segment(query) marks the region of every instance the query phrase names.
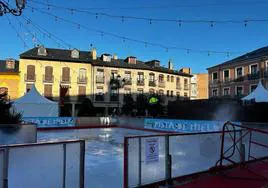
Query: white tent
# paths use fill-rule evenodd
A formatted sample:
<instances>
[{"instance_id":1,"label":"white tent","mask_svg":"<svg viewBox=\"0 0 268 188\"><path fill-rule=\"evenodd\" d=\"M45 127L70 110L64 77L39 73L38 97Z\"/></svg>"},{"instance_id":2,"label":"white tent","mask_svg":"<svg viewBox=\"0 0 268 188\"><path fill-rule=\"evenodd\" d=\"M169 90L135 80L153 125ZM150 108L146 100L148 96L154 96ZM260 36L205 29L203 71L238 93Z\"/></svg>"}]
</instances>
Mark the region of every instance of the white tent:
<instances>
[{"instance_id":1,"label":"white tent","mask_svg":"<svg viewBox=\"0 0 268 188\"><path fill-rule=\"evenodd\" d=\"M268 92L263 86L261 82L261 80L258 84L257 88L247 96L241 99L241 100L245 101L250 100L255 100L255 102L268 102Z\"/></svg>"},{"instance_id":2,"label":"white tent","mask_svg":"<svg viewBox=\"0 0 268 188\"><path fill-rule=\"evenodd\" d=\"M33 86L30 91L20 98L14 101L12 101L13 103L13 109L17 112L18 112L22 113L23 117L58 117L59 110L58 103L53 101L49 100L41 95L37 90L35 86Z\"/></svg>"}]
</instances>

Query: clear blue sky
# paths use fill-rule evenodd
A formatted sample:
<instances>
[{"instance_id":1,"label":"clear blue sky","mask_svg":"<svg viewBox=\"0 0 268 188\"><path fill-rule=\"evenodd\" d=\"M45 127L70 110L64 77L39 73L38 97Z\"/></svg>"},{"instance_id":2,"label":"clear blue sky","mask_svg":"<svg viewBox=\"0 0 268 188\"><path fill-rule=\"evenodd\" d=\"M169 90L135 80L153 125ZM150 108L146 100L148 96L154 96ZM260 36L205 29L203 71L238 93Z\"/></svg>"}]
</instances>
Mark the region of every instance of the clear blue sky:
<instances>
[{"instance_id":1,"label":"clear blue sky","mask_svg":"<svg viewBox=\"0 0 268 188\"><path fill-rule=\"evenodd\" d=\"M180 28L177 23L159 22L152 22L126 19L122 23L121 19L117 19L101 16L97 20L95 15L74 12L58 9L41 5L32 1L28 1L23 15L73 46L81 50L89 50L91 44L96 47L98 55L105 53L116 54L121 58L132 55L143 61L154 59L160 60L162 65L166 66L169 59L173 60L176 69L184 67L191 67L194 73L207 72L206 68L235 57L241 54L236 54L229 56L213 53L209 56L205 53L196 53L169 49L167 52L165 49L143 44L139 44L125 40L115 38L107 35L88 31L71 24L61 21L35 10L32 12L32 7L80 24L85 25L93 29L100 30L131 38L149 42L162 44L166 46L174 46L192 49L237 52L246 52L268 45L268 22L250 23L245 28L243 23L237 24L215 24L213 28L209 24L183 24ZM67 1L61 0L35 0L40 2L47 3L59 6L82 9L89 8L91 12L102 12L117 15L186 20L234 20L257 19L268 19L268 0L229 0L225 1L205 0L149 0L145 1L129 0L100 0L96 1L80 0L71 0ZM16 18L12 15L0 17L1 30L0 59L4 59L10 57L17 58L20 53L27 50L18 35L23 39L30 48L34 45L31 35L35 35L46 47L59 48L58 44L43 34L30 23L27 24L23 17ZM8 17L12 24L9 25ZM17 32L12 27L17 28Z\"/></svg>"}]
</instances>

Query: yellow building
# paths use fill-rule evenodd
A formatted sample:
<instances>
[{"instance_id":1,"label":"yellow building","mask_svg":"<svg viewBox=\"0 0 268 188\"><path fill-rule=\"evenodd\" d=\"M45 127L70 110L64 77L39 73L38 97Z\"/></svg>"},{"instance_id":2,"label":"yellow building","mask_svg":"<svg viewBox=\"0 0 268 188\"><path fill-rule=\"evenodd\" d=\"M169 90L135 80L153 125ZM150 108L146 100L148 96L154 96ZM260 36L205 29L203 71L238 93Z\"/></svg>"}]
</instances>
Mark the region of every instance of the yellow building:
<instances>
[{"instance_id":1,"label":"yellow building","mask_svg":"<svg viewBox=\"0 0 268 188\"><path fill-rule=\"evenodd\" d=\"M7 95L8 99L12 100L18 98L18 94L17 90L19 85L20 76L19 73L19 62L12 59L8 59L6 60L0 60L0 93L7 93Z\"/></svg>"},{"instance_id":2,"label":"yellow building","mask_svg":"<svg viewBox=\"0 0 268 188\"><path fill-rule=\"evenodd\" d=\"M204 99L208 99L208 74L204 73L201 73L197 74L193 74L193 77L191 79L191 99L193 100Z\"/></svg>"},{"instance_id":3,"label":"yellow building","mask_svg":"<svg viewBox=\"0 0 268 188\"><path fill-rule=\"evenodd\" d=\"M32 49L20 55L20 73L19 96L23 96L34 83L39 92L43 95L54 100L64 99L64 104L72 104L72 115L74 115L75 104L80 104L79 97L86 97L90 98L94 105L102 113L107 113L115 108L122 107L123 103L124 95L131 94L135 100L138 94L157 94L165 96L165 104L170 100L176 100L178 96L186 97L190 97L190 79L191 77L189 69L179 71L173 70L173 64L169 62L168 68L162 67L157 59L147 62L138 61L136 57L131 56L124 59L119 59L114 55L104 54L98 57L95 49L88 51L52 49L41 46ZM114 88L111 81L117 79L121 84L120 88Z\"/></svg>"}]
</instances>

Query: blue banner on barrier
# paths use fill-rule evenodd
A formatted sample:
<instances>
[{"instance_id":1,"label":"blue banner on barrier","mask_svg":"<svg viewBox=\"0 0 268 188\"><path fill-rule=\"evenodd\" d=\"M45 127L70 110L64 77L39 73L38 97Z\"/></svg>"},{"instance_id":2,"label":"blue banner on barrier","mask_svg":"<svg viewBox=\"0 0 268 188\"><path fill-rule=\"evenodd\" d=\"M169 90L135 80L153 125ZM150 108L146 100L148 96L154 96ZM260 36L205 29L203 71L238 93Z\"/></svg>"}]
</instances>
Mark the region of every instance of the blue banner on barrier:
<instances>
[{"instance_id":1,"label":"blue banner on barrier","mask_svg":"<svg viewBox=\"0 0 268 188\"><path fill-rule=\"evenodd\" d=\"M181 132L187 133L204 132L220 131L222 128L225 121L216 121L196 120L184 120L166 119L144 119L144 128L149 129L159 130L162 131ZM235 122L239 125L240 123Z\"/></svg>"},{"instance_id":2,"label":"blue banner on barrier","mask_svg":"<svg viewBox=\"0 0 268 188\"><path fill-rule=\"evenodd\" d=\"M24 117L23 120L26 123L33 123L37 125L39 127L64 127L75 126L76 118L72 117Z\"/></svg>"}]
</instances>

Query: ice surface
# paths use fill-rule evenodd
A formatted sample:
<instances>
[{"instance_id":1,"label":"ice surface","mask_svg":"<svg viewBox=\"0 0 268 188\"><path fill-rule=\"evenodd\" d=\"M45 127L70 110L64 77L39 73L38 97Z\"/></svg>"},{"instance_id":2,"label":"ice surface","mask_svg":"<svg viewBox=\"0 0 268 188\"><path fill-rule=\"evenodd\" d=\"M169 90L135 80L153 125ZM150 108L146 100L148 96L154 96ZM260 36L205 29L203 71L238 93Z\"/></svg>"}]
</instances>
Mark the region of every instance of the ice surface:
<instances>
[{"instance_id":1,"label":"ice surface","mask_svg":"<svg viewBox=\"0 0 268 188\"><path fill-rule=\"evenodd\" d=\"M124 129L114 128L112 129L108 128L103 129L94 129L72 130L52 131L42 132L38 132L38 141L58 141L72 139L86 139L85 170L85 187L88 188L118 188L123 187L123 148L124 136L139 135L143 135L154 134L146 131L140 131ZM73 157L76 158L75 152Z\"/></svg>"}]
</instances>

